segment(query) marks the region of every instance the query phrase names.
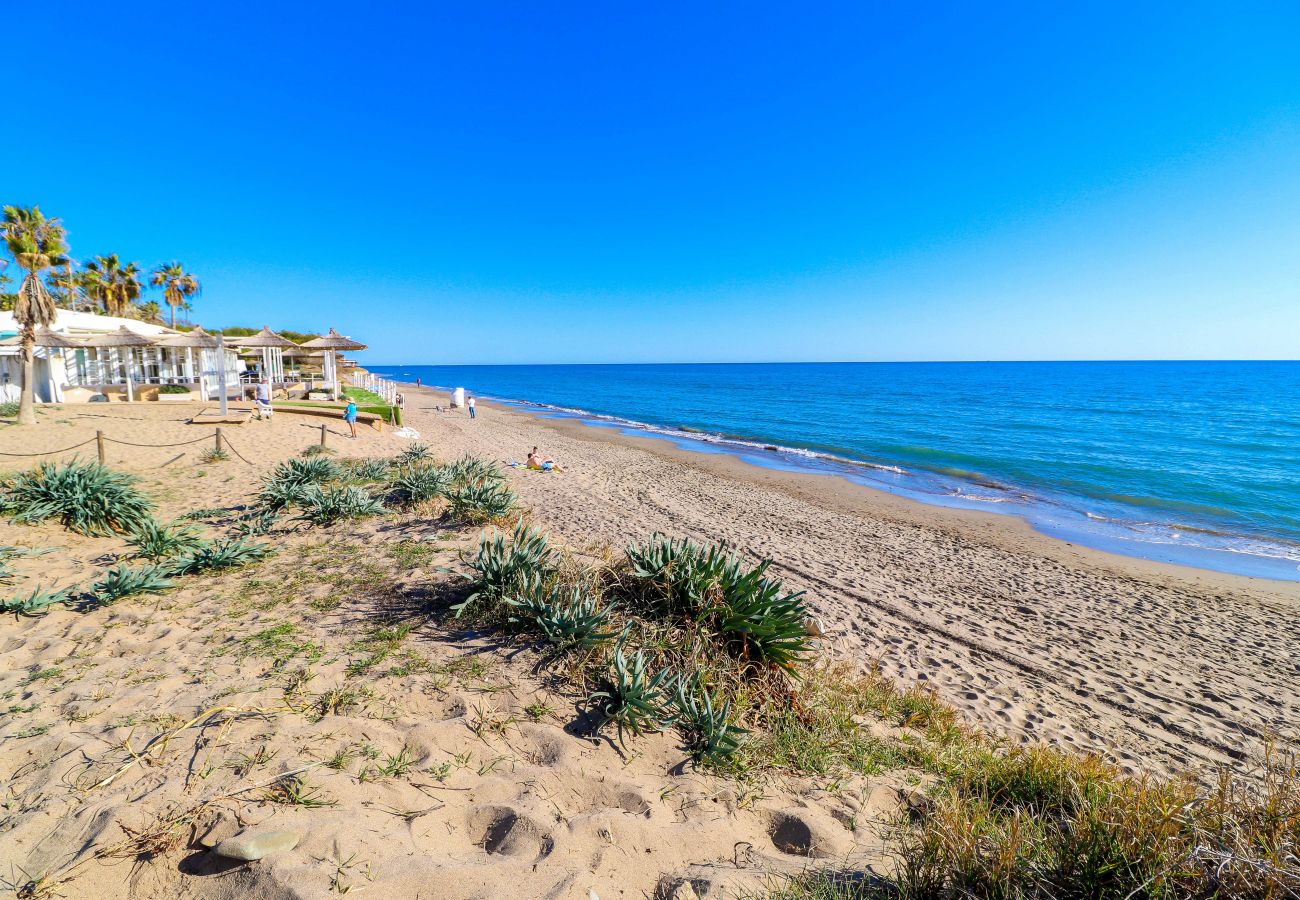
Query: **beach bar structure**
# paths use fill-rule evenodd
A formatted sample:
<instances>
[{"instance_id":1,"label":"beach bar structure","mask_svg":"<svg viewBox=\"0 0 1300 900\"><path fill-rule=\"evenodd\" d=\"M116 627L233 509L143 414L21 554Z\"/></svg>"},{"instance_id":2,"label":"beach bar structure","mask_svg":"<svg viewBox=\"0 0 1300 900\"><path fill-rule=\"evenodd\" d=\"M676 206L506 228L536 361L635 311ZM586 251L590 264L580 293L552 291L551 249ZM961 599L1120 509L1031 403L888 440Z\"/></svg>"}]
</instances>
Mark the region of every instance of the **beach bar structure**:
<instances>
[{"instance_id":1,"label":"beach bar structure","mask_svg":"<svg viewBox=\"0 0 1300 900\"><path fill-rule=\"evenodd\" d=\"M119 400L157 399L162 385L180 385L189 389L188 393L166 394L177 399L213 400L220 396L222 362L217 353L226 352L224 363L227 396L239 396L239 362L234 351L173 344L175 338L184 336L161 326L130 319L59 309L51 328L38 330L34 364L34 394L37 402L50 403ZM0 398L0 400L17 400L21 377L17 327L10 312L0 312Z\"/></svg>"}]
</instances>

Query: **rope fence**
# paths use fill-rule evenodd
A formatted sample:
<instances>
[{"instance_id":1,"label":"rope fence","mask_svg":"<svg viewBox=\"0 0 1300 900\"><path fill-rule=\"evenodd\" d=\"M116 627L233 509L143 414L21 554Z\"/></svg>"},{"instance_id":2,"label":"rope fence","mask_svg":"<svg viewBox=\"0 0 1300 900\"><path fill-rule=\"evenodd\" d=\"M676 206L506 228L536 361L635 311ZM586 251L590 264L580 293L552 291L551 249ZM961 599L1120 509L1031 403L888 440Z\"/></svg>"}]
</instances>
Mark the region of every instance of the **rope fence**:
<instances>
[{"instance_id":1,"label":"rope fence","mask_svg":"<svg viewBox=\"0 0 1300 900\"><path fill-rule=\"evenodd\" d=\"M204 442L214 442L214 446L217 451L228 450L241 461L250 466L255 465L234 447L224 435L222 429L217 427L212 435L207 435L190 440L171 443L155 444L131 442L106 436L102 431L96 431L95 437L68 447L31 453L17 453L0 451L0 457L19 458L35 458L53 456L83 448L91 444L97 444L97 456L101 464L107 464L106 445L110 443L130 447L152 449L164 449L189 446ZM324 444L324 434L320 442Z\"/></svg>"}]
</instances>

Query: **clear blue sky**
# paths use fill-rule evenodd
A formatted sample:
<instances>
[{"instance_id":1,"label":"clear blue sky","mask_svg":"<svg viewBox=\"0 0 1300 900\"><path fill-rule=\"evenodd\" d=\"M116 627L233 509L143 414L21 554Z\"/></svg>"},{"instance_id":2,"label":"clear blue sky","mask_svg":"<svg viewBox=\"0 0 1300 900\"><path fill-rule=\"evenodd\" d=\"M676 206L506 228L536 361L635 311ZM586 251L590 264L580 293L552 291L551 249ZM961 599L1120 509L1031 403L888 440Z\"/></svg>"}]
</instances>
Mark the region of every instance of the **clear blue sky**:
<instances>
[{"instance_id":1,"label":"clear blue sky","mask_svg":"<svg viewBox=\"0 0 1300 900\"><path fill-rule=\"evenodd\" d=\"M0 201L39 205L68 224L75 257L115 251L146 265L178 257L205 281L196 316L206 324L338 329L371 343L370 363L1129 358L1296 358L1300 337L1300 3L1121 3L1064 11L1061 4L710 4L140 3L103 3L10 4L3 14L9 54L7 137L0 145Z\"/></svg>"}]
</instances>

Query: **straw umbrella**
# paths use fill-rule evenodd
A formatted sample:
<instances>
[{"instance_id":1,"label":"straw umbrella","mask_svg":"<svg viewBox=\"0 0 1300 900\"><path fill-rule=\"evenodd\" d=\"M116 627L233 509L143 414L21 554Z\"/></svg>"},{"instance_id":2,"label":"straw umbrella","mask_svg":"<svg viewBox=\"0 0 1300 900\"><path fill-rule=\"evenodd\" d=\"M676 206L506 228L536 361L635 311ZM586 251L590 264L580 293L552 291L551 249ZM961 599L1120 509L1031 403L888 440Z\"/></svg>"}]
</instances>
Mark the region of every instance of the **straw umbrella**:
<instances>
[{"instance_id":1,"label":"straw umbrella","mask_svg":"<svg viewBox=\"0 0 1300 900\"><path fill-rule=\"evenodd\" d=\"M254 335L243 337L226 338L227 344L238 348L261 349L263 360L263 376L266 377L271 371L272 367L273 351L282 351L286 349L297 349L299 345L270 330L268 326L264 326L261 330Z\"/></svg>"},{"instance_id":2,"label":"straw umbrella","mask_svg":"<svg viewBox=\"0 0 1300 900\"><path fill-rule=\"evenodd\" d=\"M117 331L92 336L84 340L80 345L85 347L106 348L126 348L128 352L125 371L128 402L134 400L133 383L131 372L130 348L146 347L155 345L155 340L135 332L123 325Z\"/></svg>"},{"instance_id":3,"label":"straw umbrella","mask_svg":"<svg viewBox=\"0 0 1300 900\"><path fill-rule=\"evenodd\" d=\"M327 351L327 377L332 379L334 399L337 400L339 392L337 369L335 354L339 351L358 351L366 349L367 345L352 340L338 333L334 328L330 328L327 335L304 343L301 347Z\"/></svg>"},{"instance_id":4,"label":"straw umbrella","mask_svg":"<svg viewBox=\"0 0 1300 900\"><path fill-rule=\"evenodd\" d=\"M224 375L224 343L219 336L207 333L201 326L196 326L192 331L165 336L155 343L159 347L188 350L192 368L197 369L200 394L203 401L207 402L201 355L199 365L194 367L193 349L215 349L220 351L218 355L218 368L222 381L222 392L224 393L225 382Z\"/></svg>"}]
</instances>

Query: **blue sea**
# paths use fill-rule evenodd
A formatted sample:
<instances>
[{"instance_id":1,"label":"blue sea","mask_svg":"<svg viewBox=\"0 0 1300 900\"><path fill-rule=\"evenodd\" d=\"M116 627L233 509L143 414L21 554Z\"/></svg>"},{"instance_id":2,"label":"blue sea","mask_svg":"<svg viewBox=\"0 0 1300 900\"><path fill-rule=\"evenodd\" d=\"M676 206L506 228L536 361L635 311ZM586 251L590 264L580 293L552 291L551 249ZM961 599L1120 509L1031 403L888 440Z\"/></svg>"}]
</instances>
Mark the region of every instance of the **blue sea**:
<instances>
[{"instance_id":1,"label":"blue sea","mask_svg":"<svg viewBox=\"0 0 1300 900\"><path fill-rule=\"evenodd\" d=\"M520 403L543 413L640 434L652 433L691 450L732 453L758 465L831 474L923 501L1021 516L1044 533L1098 548L1240 574L1300 581L1300 362L1044 362L1036 363L858 363L484 366L374 366L371 370L394 379L443 387L462 386L477 396Z\"/></svg>"}]
</instances>

